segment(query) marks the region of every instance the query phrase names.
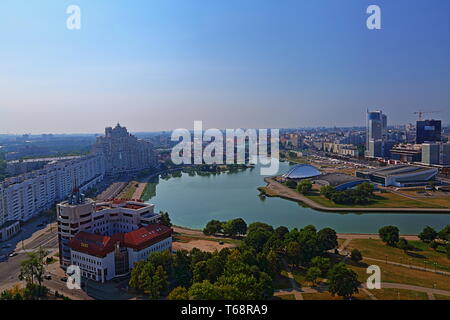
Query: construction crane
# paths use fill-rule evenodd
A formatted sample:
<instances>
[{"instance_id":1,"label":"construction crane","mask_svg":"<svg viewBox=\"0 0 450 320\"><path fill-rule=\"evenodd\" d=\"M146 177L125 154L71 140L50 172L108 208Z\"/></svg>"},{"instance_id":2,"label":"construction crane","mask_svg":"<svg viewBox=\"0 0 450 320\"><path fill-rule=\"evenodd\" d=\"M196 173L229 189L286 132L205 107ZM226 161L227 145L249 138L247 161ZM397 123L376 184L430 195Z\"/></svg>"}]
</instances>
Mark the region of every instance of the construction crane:
<instances>
[{"instance_id":1,"label":"construction crane","mask_svg":"<svg viewBox=\"0 0 450 320\"><path fill-rule=\"evenodd\" d=\"M438 113L441 111L415 111L417 112L412 112L417 115L418 115L418 120L421 121L423 120L423 115L425 114Z\"/></svg>"}]
</instances>

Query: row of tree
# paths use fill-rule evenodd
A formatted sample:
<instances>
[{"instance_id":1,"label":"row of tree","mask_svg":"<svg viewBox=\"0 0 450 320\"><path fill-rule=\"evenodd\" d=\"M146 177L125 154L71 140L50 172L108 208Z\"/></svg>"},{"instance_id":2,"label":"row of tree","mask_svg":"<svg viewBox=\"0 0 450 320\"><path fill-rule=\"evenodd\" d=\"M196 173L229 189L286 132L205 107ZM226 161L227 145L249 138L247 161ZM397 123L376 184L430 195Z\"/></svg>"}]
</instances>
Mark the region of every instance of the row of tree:
<instances>
[{"instance_id":1,"label":"row of tree","mask_svg":"<svg viewBox=\"0 0 450 320\"><path fill-rule=\"evenodd\" d=\"M437 250L441 246L445 246L446 255L449 260L450 258L450 225L448 225L438 232L431 227L427 225L419 235L419 238L424 242L429 243L432 249ZM390 246L394 246L405 251L415 249L408 242L406 239L400 237L398 228L394 226L386 226L379 229L379 235L381 239L385 243Z\"/></svg>"},{"instance_id":2,"label":"row of tree","mask_svg":"<svg viewBox=\"0 0 450 320\"><path fill-rule=\"evenodd\" d=\"M204 235L222 235L232 237L245 235L247 231L247 224L242 218L232 219L233 220L223 221L213 220L209 221L203 230Z\"/></svg>"},{"instance_id":3,"label":"row of tree","mask_svg":"<svg viewBox=\"0 0 450 320\"><path fill-rule=\"evenodd\" d=\"M348 297L357 292L359 284L356 273L349 269L343 264L333 264L331 260L326 257L326 252L337 248L337 235L333 229L327 228L317 231L314 226L308 226L299 230L295 228L291 230L283 226L276 228L264 223L258 222L248 225L241 219L235 219L225 222L210 221L205 229L213 234L218 233L224 234L224 225L246 225L234 234L247 234L241 244L235 248L225 248L218 252L211 253L201 251L195 248L189 252L181 250L175 253L163 252L156 252L149 255L148 259L137 263L132 271L129 286L153 299L168 295L167 299L194 299L198 300L223 299L266 299L273 296L273 278L281 272L283 260L287 260L291 265L308 267L307 278L314 283L319 277L328 277L330 292L344 297Z\"/></svg>"},{"instance_id":4,"label":"row of tree","mask_svg":"<svg viewBox=\"0 0 450 320\"><path fill-rule=\"evenodd\" d=\"M335 190L332 186L323 186L320 190L320 194L324 196L328 199L338 204L357 205L361 205L368 204L373 197L373 193L374 189L373 185L367 182L357 185L355 189L348 189L340 191Z\"/></svg>"}]
</instances>

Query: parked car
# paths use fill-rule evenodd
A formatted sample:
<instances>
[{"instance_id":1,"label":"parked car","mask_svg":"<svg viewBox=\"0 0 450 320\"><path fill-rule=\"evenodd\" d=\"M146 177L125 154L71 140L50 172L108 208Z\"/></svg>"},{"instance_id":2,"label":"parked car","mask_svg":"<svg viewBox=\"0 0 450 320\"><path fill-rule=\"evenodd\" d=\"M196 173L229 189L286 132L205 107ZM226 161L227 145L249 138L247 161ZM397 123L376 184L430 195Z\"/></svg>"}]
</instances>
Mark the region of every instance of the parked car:
<instances>
[{"instance_id":1,"label":"parked car","mask_svg":"<svg viewBox=\"0 0 450 320\"><path fill-rule=\"evenodd\" d=\"M62 277L60 280L64 282L67 282L68 278L66 277Z\"/></svg>"},{"instance_id":2,"label":"parked car","mask_svg":"<svg viewBox=\"0 0 450 320\"><path fill-rule=\"evenodd\" d=\"M13 252L9 254L9 257L13 257L18 255L18 253L14 252Z\"/></svg>"},{"instance_id":3,"label":"parked car","mask_svg":"<svg viewBox=\"0 0 450 320\"><path fill-rule=\"evenodd\" d=\"M50 274L46 274L44 277L44 279L49 280L53 279L52 278Z\"/></svg>"}]
</instances>

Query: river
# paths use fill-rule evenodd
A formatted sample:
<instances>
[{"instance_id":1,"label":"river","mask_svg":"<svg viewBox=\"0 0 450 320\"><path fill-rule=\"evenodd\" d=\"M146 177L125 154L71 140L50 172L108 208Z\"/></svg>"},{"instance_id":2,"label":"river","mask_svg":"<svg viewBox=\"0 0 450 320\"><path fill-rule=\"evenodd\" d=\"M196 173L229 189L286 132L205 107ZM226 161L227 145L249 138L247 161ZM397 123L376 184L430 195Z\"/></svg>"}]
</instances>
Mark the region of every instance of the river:
<instances>
[{"instance_id":1,"label":"river","mask_svg":"<svg viewBox=\"0 0 450 320\"><path fill-rule=\"evenodd\" d=\"M321 212L301 205L295 202L279 198L260 197L257 187L266 185L258 167L234 173L224 173L206 176L191 176L185 173L178 177L171 177L167 180L161 179L150 186L154 191L148 198L147 202L155 204L155 211L168 211L173 224L196 229L202 229L208 221L214 219L223 221L239 217L243 218L248 224L257 221L268 223L275 227L283 225L289 228L299 228L311 224L318 229L330 227L341 233L377 233L379 228L386 225L396 225L402 234L418 234L425 226L429 225L438 230L450 223L450 215L442 214L378 213L345 213L337 213ZM279 172L284 173L289 169L290 165L286 162L281 162Z\"/></svg>"}]
</instances>

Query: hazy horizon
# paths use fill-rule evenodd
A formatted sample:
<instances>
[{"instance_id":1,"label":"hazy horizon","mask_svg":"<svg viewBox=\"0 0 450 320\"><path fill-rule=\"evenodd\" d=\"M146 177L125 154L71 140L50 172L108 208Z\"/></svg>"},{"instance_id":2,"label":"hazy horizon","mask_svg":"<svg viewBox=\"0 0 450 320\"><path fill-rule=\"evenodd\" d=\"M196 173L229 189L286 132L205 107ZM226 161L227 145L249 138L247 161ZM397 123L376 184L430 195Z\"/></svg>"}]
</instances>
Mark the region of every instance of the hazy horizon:
<instances>
[{"instance_id":1,"label":"hazy horizon","mask_svg":"<svg viewBox=\"0 0 450 320\"><path fill-rule=\"evenodd\" d=\"M183 128L192 129L194 120L202 120L205 128L236 128L363 127L366 122L366 109L381 109L388 117L389 126L416 122L415 111L442 111L424 117L440 119L446 124L450 123L449 109L450 99L450 1L403 0L349 1L330 0L312 1L287 0L282 2L271 0L188 1L176 0L133 1L83 0L71 1L5 0L0 3L0 33L3 46L0 59L0 134L45 134L102 134L106 126L114 126L118 121L132 132L157 132ZM380 5L382 14L382 30L368 30L366 26L366 8L371 4ZM81 30L67 30L66 25L66 9L71 3L81 7Z\"/></svg>"}]
</instances>

